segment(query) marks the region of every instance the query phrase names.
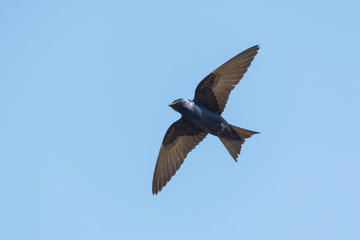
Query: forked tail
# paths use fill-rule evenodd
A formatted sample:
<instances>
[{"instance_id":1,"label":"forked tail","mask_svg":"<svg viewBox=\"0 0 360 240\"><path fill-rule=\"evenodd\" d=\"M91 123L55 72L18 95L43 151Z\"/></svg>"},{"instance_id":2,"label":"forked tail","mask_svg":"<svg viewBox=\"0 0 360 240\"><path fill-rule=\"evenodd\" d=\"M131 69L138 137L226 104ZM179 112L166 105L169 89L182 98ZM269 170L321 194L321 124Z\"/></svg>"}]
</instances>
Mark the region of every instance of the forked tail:
<instances>
[{"instance_id":1,"label":"forked tail","mask_svg":"<svg viewBox=\"0 0 360 240\"><path fill-rule=\"evenodd\" d=\"M245 129L231 125L230 125L232 129L236 134L233 136L229 138L223 137L219 137L222 142L230 154L234 159L237 162L237 158L240 153L242 144L244 143L246 138L250 138L253 134L257 134L260 132L257 132Z\"/></svg>"}]
</instances>

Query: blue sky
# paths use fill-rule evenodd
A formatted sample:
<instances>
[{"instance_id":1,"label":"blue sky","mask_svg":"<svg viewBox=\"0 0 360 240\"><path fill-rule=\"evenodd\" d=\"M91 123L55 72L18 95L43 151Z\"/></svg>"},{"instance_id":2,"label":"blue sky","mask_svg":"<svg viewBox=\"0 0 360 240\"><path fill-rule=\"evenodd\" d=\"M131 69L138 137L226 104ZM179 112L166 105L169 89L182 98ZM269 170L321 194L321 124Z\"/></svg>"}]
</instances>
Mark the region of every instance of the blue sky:
<instances>
[{"instance_id":1,"label":"blue sky","mask_svg":"<svg viewBox=\"0 0 360 240\"><path fill-rule=\"evenodd\" d=\"M360 239L360 175L359 107L360 5L358 1L101 1L1 1L0 6L0 111L0 239L200 239L328 239ZM248 72L232 93L223 115L231 124L262 132L245 142L237 164L216 137L209 136L188 156L181 168L159 195L151 195L152 175L162 139L169 125L180 116L166 105L181 97L192 98L197 85L206 75L236 54L257 43L261 48Z\"/></svg>"}]
</instances>

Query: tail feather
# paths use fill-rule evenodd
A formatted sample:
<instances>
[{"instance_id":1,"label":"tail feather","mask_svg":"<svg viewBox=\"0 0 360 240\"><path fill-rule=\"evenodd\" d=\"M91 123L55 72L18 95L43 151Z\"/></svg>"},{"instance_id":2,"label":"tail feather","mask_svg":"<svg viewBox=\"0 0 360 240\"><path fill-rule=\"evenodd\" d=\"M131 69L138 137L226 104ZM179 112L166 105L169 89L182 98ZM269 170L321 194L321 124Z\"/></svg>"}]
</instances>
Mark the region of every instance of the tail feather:
<instances>
[{"instance_id":1,"label":"tail feather","mask_svg":"<svg viewBox=\"0 0 360 240\"><path fill-rule=\"evenodd\" d=\"M224 145L228 151L235 161L237 161L237 158L240 153L242 145L245 141L246 138L250 138L252 135L260 133L258 132L257 132L245 129L231 125L230 125L233 130L235 131L239 138L233 138L219 137L221 141Z\"/></svg>"}]
</instances>

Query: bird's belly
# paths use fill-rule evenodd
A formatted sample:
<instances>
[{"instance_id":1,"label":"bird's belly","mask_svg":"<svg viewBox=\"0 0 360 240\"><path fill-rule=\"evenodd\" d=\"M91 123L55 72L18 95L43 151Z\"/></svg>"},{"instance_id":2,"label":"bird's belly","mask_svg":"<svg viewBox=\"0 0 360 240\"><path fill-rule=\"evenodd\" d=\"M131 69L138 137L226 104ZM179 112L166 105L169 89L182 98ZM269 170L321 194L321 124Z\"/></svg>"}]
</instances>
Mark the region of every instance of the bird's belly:
<instances>
[{"instance_id":1,"label":"bird's belly","mask_svg":"<svg viewBox=\"0 0 360 240\"><path fill-rule=\"evenodd\" d=\"M185 117L185 118L193 124L203 129L207 132L216 136L218 136L229 128L229 125L226 120L219 115L211 111L207 110L201 110L203 111L199 111L195 112L189 116Z\"/></svg>"}]
</instances>

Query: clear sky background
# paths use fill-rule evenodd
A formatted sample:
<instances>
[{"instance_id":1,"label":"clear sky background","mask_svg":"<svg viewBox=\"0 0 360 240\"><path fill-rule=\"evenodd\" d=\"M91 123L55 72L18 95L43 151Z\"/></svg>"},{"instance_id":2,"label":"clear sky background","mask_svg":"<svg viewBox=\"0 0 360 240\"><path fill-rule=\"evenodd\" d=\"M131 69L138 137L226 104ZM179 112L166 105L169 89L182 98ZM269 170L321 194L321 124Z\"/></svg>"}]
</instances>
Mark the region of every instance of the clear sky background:
<instances>
[{"instance_id":1,"label":"clear sky background","mask_svg":"<svg viewBox=\"0 0 360 240\"><path fill-rule=\"evenodd\" d=\"M360 239L360 153L360 76L360 3L353 1L1 1L0 8L0 239L53 239L277 239ZM245 142L238 163L234 161L218 139L210 135L188 156L181 168L159 195L153 197L151 190L153 171L163 137L170 124L179 118L179 114L166 105L181 97L192 98L197 85L207 74L238 53L256 44L261 47L248 72L232 93L223 115L231 124L262 132Z\"/></svg>"}]
</instances>

